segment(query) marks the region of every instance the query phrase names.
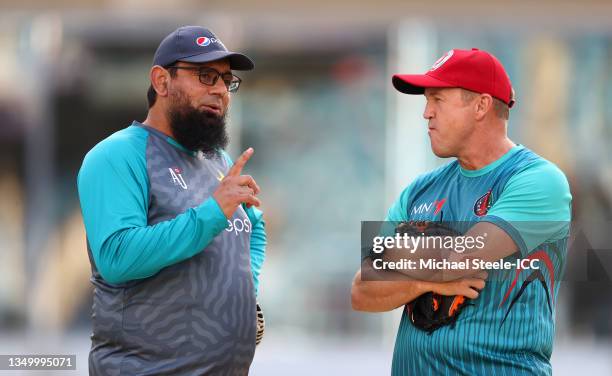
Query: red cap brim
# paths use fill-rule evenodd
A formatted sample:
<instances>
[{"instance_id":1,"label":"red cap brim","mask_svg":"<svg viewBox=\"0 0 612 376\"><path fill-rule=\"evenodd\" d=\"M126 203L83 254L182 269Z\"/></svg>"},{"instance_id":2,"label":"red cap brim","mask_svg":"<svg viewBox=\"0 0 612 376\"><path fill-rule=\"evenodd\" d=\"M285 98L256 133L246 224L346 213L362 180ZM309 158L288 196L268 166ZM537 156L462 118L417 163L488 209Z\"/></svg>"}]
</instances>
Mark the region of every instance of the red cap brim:
<instances>
[{"instance_id":1,"label":"red cap brim","mask_svg":"<svg viewBox=\"0 0 612 376\"><path fill-rule=\"evenodd\" d=\"M424 94L424 90L429 87L433 88L456 87L456 85L436 79L426 74L418 75L409 75L395 74L392 79L393 86L399 91L406 94Z\"/></svg>"}]
</instances>

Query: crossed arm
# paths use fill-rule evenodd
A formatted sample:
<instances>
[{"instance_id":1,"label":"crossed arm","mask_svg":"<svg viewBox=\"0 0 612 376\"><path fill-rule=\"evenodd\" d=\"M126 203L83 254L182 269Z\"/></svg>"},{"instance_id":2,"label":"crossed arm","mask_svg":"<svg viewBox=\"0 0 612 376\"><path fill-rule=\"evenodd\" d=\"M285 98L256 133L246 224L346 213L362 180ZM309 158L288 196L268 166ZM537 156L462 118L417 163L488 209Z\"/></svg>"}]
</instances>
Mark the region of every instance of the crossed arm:
<instances>
[{"instance_id":1,"label":"crossed arm","mask_svg":"<svg viewBox=\"0 0 612 376\"><path fill-rule=\"evenodd\" d=\"M412 253L402 249L386 249L382 258L386 261L412 260L418 263L422 259L432 259L436 261L445 260L452 262L466 262L472 266L471 259L480 260L484 262L490 262L497 261L518 252L518 248L513 239L503 229L492 223L488 222L479 222L470 228L463 236L474 238L482 238L484 245L482 248L473 248L462 253L458 253L453 248L425 249L417 249ZM441 269L443 270L415 268L416 269L402 269L399 272L411 278L436 282L440 282L451 281L471 275L475 272L474 268L466 269Z\"/></svg>"},{"instance_id":2,"label":"crossed arm","mask_svg":"<svg viewBox=\"0 0 612 376\"><path fill-rule=\"evenodd\" d=\"M481 272L472 277L462 279L454 281L440 283L416 280L406 280L398 272L373 270L371 263L369 258L364 261L361 269L356 273L352 283L351 296L353 310L369 312L384 312L393 310L415 299L424 293L433 292L443 295L463 295L471 299L476 299L485 284L486 272ZM361 276L362 271L370 276L376 276L376 280L364 281Z\"/></svg>"},{"instance_id":3,"label":"crossed arm","mask_svg":"<svg viewBox=\"0 0 612 376\"><path fill-rule=\"evenodd\" d=\"M483 270L447 270L443 272L436 270L403 270L399 272L373 269L371 260L367 257L360 270L356 274L352 283L351 297L353 309L358 311L375 312L383 312L392 310L405 304L428 292L432 292L442 295L462 295L475 300L479 295L478 291L484 288L487 273ZM502 229L492 223L482 222L472 227L465 236L481 236L487 233L484 247L470 253L461 254L448 249L433 250L418 250L411 254L402 250L385 250L384 257L385 261L395 261L404 258L417 260L423 256L423 252L429 252L427 256L437 259L446 259L450 261L461 261L478 258L484 261L495 261L517 252L517 247L511 237ZM367 273L370 280L366 281L362 280L362 273ZM406 281L406 276L413 278Z\"/></svg>"}]
</instances>

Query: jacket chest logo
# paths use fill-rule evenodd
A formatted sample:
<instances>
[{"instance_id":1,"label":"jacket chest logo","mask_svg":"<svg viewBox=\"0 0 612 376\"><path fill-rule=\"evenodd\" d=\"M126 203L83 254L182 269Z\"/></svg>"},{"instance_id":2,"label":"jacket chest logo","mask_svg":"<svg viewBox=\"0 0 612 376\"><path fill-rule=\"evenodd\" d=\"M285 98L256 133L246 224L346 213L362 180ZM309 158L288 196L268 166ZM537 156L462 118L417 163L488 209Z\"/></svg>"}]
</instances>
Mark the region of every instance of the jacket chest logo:
<instances>
[{"instance_id":1,"label":"jacket chest logo","mask_svg":"<svg viewBox=\"0 0 612 376\"><path fill-rule=\"evenodd\" d=\"M186 190L188 188L186 183L182 175L182 173L181 169L177 167L172 167L174 168L168 168L171 180L174 185L179 185L182 189Z\"/></svg>"},{"instance_id":2,"label":"jacket chest logo","mask_svg":"<svg viewBox=\"0 0 612 376\"><path fill-rule=\"evenodd\" d=\"M416 215L429 213L433 211L433 215L436 216L440 212L446 201L446 197L441 199L432 201L432 202L419 203L415 204L412 208L411 214Z\"/></svg>"}]
</instances>

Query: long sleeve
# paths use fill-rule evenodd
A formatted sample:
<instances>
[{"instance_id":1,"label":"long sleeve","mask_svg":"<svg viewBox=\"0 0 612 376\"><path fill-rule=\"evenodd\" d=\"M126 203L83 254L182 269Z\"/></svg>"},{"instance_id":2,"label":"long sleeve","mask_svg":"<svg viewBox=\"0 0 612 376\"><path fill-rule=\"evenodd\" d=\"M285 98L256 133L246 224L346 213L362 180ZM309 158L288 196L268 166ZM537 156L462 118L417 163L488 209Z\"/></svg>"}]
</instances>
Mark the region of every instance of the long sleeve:
<instances>
[{"instance_id":1,"label":"long sleeve","mask_svg":"<svg viewBox=\"0 0 612 376\"><path fill-rule=\"evenodd\" d=\"M81 167L77 180L78 190L88 243L96 266L101 276L109 283L117 284L154 275L163 268L190 258L203 250L212 239L226 227L227 221L216 201L211 197L198 206L190 209L172 219L151 226L147 226L148 190L149 184L146 169L145 151L147 132L135 127L128 131L136 134L118 133L100 143L87 154Z\"/></svg>"}]
</instances>

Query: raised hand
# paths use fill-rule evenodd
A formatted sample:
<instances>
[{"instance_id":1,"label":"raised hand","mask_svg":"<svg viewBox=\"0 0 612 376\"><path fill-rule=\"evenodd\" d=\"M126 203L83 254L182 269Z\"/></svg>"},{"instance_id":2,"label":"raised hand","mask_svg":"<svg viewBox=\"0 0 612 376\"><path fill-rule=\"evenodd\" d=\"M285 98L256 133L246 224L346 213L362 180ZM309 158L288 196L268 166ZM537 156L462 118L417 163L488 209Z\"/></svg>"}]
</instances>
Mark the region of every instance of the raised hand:
<instances>
[{"instance_id":1,"label":"raised hand","mask_svg":"<svg viewBox=\"0 0 612 376\"><path fill-rule=\"evenodd\" d=\"M240 204L244 203L248 206L260 206L260 201L256 196L260 191L259 187L253 178L248 175L241 175L242 170L254 152L253 148L248 148L236 161L213 194L214 198L227 218L231 218Z\"/></svg>"}]
</instances>

